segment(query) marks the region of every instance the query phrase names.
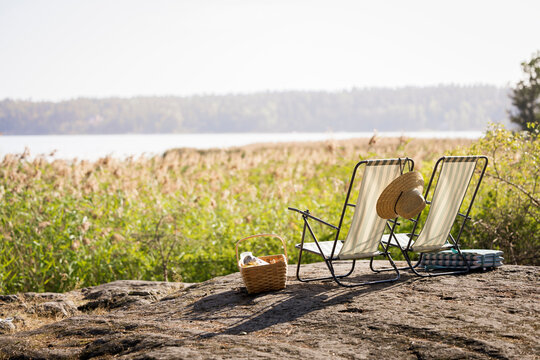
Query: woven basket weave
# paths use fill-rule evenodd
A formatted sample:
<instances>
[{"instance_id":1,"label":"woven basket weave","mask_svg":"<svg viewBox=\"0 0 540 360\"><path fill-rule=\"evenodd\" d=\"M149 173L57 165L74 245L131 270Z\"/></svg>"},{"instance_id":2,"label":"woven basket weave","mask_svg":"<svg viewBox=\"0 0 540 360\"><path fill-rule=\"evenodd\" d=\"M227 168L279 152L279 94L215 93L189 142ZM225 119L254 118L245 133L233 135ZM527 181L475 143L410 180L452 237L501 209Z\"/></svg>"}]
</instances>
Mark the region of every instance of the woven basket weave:
<instances>
[{"instance_id":1,"label":"woven basket weave","mask_svg":"<svg viewBox=\"0 0 540 360\"><path fill-rule=\"evenodd\" d=\"M239 240L236 245L236 252L237 264L247 289L248 293L252 294L266 291L283 289L286 285L287 269L287 255L285 242L280 236L273 234L257 234ZM240 262L238 252L238 247L240 243L246 240L259 237L274 237L279 239L282 243L284 251L284 254L264 256L259 256L259 258L267 262L274 260L278 260L273 264L245 267L240 266Z\"/></svg>"}]
</instances>

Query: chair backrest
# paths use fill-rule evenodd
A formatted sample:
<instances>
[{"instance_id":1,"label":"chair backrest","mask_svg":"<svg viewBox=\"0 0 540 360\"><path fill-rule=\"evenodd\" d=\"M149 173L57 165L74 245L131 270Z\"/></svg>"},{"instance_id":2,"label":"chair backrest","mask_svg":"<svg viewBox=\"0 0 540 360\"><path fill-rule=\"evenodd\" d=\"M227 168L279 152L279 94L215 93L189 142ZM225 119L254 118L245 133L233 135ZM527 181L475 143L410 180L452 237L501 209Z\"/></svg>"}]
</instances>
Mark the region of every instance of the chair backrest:
<instances>
[{"instance_id":1,"label":"chair backrest","mask_svg":"<svg viewBox=\"0 0 540 360\"><path fill-rule=\"evenodd\" d=\"M441 158L442 166L433 196L426 221L413 247L414 250L420 252L425 251L438 250L445 244L460 208L469 185L477 163L478 157L474 156L455 156ZM435 167L432 177L432 181L437 168L439 161ZM426 191L426 197L429 190L429 185Z\"/></svg>"},{"instance_id":2,"label":"chair backrest","mask_svg":"<svg viewBox=\"0 0 540 360\"><path fill-rule=\"evenodd\" d=\"M376 211L376 204L380 195L387 185L400 175L407 161L413 162L409 159L388 159L386 160L370 160L366 162L366 167L363 176L351 224L346 238L339 254L339 259L355 259L368 257L377 251L381 239L384 232L385 226L387 220L379 217ZM351 188L354 178L354 174L350 186Z\"/></svg>"}]
</instances>

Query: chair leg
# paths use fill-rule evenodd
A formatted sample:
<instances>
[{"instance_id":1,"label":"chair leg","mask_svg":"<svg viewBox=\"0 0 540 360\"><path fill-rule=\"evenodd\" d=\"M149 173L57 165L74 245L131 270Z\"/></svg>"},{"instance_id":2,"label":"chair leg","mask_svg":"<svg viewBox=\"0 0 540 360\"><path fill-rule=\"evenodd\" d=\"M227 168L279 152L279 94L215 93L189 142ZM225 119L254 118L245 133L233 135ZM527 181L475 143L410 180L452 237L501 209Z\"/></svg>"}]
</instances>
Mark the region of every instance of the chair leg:
<instances>
[{"instance_id":1,"label":"chair leg","mask_svg":"<svg viewBox=\"0 0 540 360\"><path fill-rule=\"evenodd\" d=\"M390 271L394 271L394 268L392 267L387 268L375 269L373 266L373 257L370 261L370 268L372 271L373 272L378 273ZM399 267L396 269L401 270L407 270L411 267L407 266L403 266L405 267ZM417 266L416 264L415 266Z\"/></svg>"},{"instance_id":2,"label":"chair leg","mask_svg":"<svg viewBox=\"0 0 540 360\"><path fill-rule=\"evenodd\" d=\"M430 277L446 275L451 275L464 274L470 272L470 265L464 256L458 247L458 252L460 256L464 262L467 266L467 270L459 270L447 272L428 272L422 273L417 270L425 253L421 253L419 258L414 265L413 265L411 260L407 252L400 249L404 257L408 264L408 266L397 268L400 270L410 270L416 275L422 277ZM377 273L394 270L391 268L375 269L372 264L373 260L372 258L370 262L370 267L372 271Z\"/></svg>"},{"instance_id":3,"label":"chair leg","mask_svg":"<svg viewBox=\"0 0 540 360\"><path fill-rule=\"evenodd\" d=\"M385 256L388 256L388 259L393 269L396 273L396 277L394 278L387 279L383 280L379 280L366 282L353 284L346 284L341 282L337 276L333 276L337 284L344 287L349 287L349 288L353 287L370 285L397 281L400 277L400 273L391 256L388 252ZM373 260L373 258L371 258L370 263L371 264ZM332 274L334 275L333 271Z\"/></svg>"},{"instance_id":4,"label":"chair leg","mask_svg":"<svg viewBox=\"0 0 540 360\"><path fill-rule=\"evenodd\" d=\"M395 270L391 267L389 268L375 269L373 265L373 258L371 258L370 263L370 268L373 272L377 273L389 271ZM399 267L398 270L409 270L409 269L418 267L421 261L423 254L420 254L420 258L419 259L416 263L415 265L410 265L402 267ZM406 251L405 251L400 247L398 247L405 258L407 258Z\"/></svg>"},{"instance_id":5,"label":"chair leg","mask_svg":"<svg viewBox=\"0 0 540 360\"><path fill-rule=\"evenodd\" d=\"M420 263L421 259L421 258L413 265L411 260L406 251L404 251L400 249L404 257L407 262L408 266L406 266L398 268L398 270L412 270L414 274L415 274L421 277L429 277L432 275L419 273L416 269ZM370 266L372 271L378 273L393 270L393 268L374 269L372 266L372 261L370 261ZM423 255L422 253L421 256Z\"/></svg>"},{"instance_id":6,"label":"chair leg","mask_svg":"<svg viewBox=\"0 0 540 360\"><path fill-rule=\"evenodd\" d=\"M301 262L302 255L303 249L300 248L298 261L297 266L296 276L299 282L306 282L326 280L331 280L337 278L343 278L351 275L354 270L356 260L353 260L351 268L346 274L340 275L335 275L333 267L330 261L325 259L324 261L332 275L327 277L311 278L302 278L300 274Z\"/></svg>"},{"instance_id":7,"label":"chair leg","mask_svg":"<svg viewBox=\"0 0 540 360\"><path fill-rule=\"evenodd\" d=\"M416 270L416 268L419 264L424 254L422 252L420 258L416 265L412 266L410 259L407 254L406 259L409 265L409 267L417 276L424 277L432 277L448 275L452 275L465 274L470 272L470 265L465 257L459 248L457 248L458 253L466 265L468 267L464 270L461 270L441 272L429 272L421 273Z\"/></svg>"}]
</instances>

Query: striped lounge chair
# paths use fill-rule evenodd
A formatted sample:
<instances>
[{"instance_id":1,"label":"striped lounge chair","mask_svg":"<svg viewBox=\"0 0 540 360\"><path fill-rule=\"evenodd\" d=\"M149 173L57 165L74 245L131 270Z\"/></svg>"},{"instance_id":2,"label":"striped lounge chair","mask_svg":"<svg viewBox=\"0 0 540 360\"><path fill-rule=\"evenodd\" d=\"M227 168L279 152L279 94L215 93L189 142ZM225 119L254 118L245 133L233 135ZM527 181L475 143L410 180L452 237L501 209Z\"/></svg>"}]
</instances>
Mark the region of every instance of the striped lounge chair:
<instances>
[{"instance_id":1,"label":"striped lounge chair","mask_svg":"<svg viewBox=\"0 0 540 360\"><path fill-rule=\"evenodd\" d=\"M298 280L304 282L319 280L332 279L342 286L348 287L395 281L399 279L399 272L388 251L389 246L383 247L381 241L386 227L392 234L396 225L395 220L391 227L386 220L379 217L376 211L376 205L379 195L389 183L403 173L406 166L410 172L414 167L414 162L408 158L399 158L397 159L373 160L362 161L355 165L348 189L339 224L335 226L312 215L309 210L303 211L293 208L288 209L301 214L303 221L303 228L301 242L295 246L299 249L299 253L296 276ZM367 258L373 258L382 254L387 258L396 274L395 278L357 283L343 282L342 279L348 276L353 272L356 260ZM300 275L302 256L303 252L313 253L322 257L331 275L327 277L306 279ZM315 221L331 228L336 232L334 240L328 241L318 241L309 221ZM349 203L356 175L362 165L364 169L356 204ZM334 262L341 260L352 260L350 271L345 274L337 275L334 269ZM340 240L340 233L343 227L346 213L351 208L355 209L348 232L344 240ZM315 241L306 243L306 232Z\"/></svg>"},{"instance_id":2,"label":"striped lounge chair","mask_svg":"<svg viewBox=\"0 0 540 360\"><path fill-rule=\"evenodd\" d=\"M409 266L401 269L411 269L416 275L425 277L429 276L465 273L470 271L470 266L460 249L459 241L467 221L471 219L469 215L488 163L487 156L448 156L438 159L425 192L426 203L430 205L428 214L424 225L419 234L416 233L420 214L413 220L414 224L411 234L395 233L383 237L382 244L398 247L403 254ZM424 254L449 249L453 249L466 266L456 271L444 272L419 272L418 268ZM477 167L479 168L480 174L474 186L474 190L464 213L460 211ZM420 253L420 257L417 263L413 265L409 256L410 252ZM431 188L435 188L431 201L427 201ZM391 270L391 268L375 270L372 265L372 270L377 272ZM456 236L452 235L452 230L456 222Z\"/></svg>"}]
</instances>

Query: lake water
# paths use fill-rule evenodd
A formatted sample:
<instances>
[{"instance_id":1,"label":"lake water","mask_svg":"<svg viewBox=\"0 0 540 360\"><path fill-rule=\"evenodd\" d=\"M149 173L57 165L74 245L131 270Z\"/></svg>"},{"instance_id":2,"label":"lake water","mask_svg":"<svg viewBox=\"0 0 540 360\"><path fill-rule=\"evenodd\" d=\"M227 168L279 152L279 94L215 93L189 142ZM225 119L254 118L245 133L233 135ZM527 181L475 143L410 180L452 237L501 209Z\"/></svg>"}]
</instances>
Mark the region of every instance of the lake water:
<instances>
[{"instance_id":1,"label":"lake water","mask_svg":"<svg viewBox=\"0 0 540 360\"><path fill-rule=\"evenodd\" d=\"M117 135L48 135L26 136L0 136L0 159L10 153L23 153L28 147L31 156L55 152L54 156L49 158L94 160L108 155L120 158L135 156L161 154L168 149L177 148L195 148L199 149L226 148L258 143L268 143L333 140L360 138L370 138L374 132L358 132L350 133L342 132L340 133L247 133L225 134L155 134L143 135L139 134ZM395 137L404 136L414 138L464 138L473 139L481 137L483 133L479 131L469 131L465 132L387 132L377 133L381 137Z\"/></svg>"}]
</instances>

